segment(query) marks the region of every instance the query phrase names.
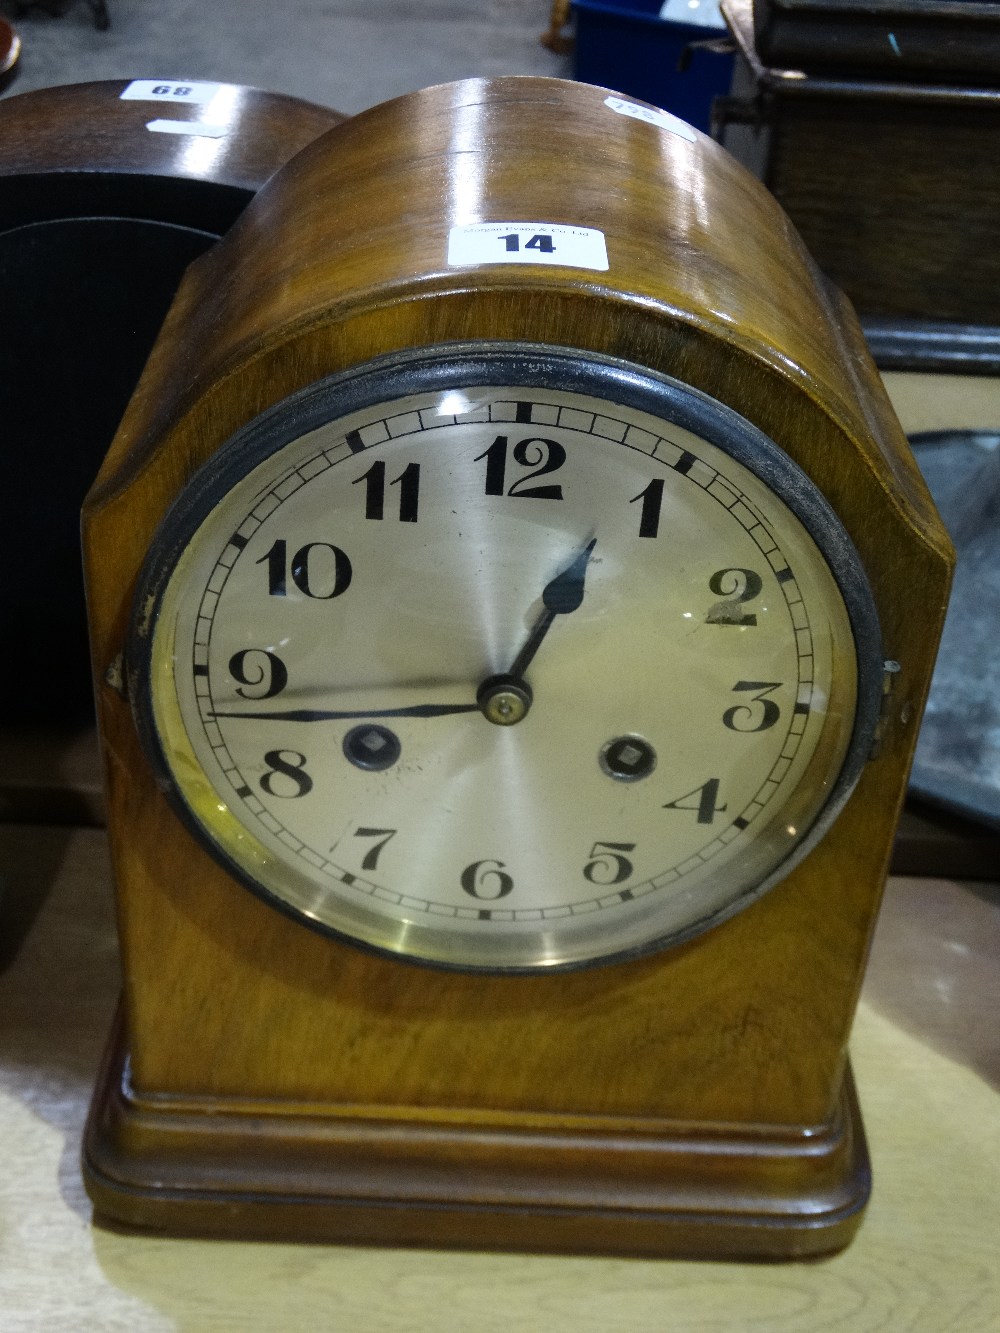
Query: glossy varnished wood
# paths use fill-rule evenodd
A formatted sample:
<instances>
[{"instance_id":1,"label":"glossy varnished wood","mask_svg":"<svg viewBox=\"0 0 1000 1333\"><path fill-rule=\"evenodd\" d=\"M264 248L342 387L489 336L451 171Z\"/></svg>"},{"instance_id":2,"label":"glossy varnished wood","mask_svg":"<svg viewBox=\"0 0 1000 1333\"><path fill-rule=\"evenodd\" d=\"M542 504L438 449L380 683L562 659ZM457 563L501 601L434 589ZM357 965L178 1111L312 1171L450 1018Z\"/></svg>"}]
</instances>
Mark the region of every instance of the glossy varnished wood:
<instances>
[{"instance_id":1,"label":"glossy varnished wood","mask_svg":"<svg viewBox=\"0 0 1000 1333\"><path fill-rule=\"evenodd\" d=\"M787 881L723 927L658 957L554 977L476 977L405 966L314 935L245 893L179 827L145 767L127 704L108 683L98 689L125 968L129 1082L112 1072L95 1107L88 1155L91 1187L103 1211L151 1226L204 1226L190 1211L214 1181L217 1229L275 1226L279 1193L305 1202L304 1165L322 1160L341 1182L340 1207L300 1208L300 1234L343 1235L343 1218L372 1200L401 1202L398 1179L408 1178L410 1217L385 1223L397 1237L461 1243L488 1177L490 1209L476 1243L558 1246L560 1229L580 1235L608 1201L586 1182L615 1179L614 1226L599 1227L598 1247L661 1252L678 1248L677 1207L699 1253L803 1253L846 1242L868 1191L863 1155L843 1148L852 1123L843 1087L847 1040L947 593L951 552L848 308L824 282L772 198L707 138L688 140L608 110L601 90L546 80L491 80L437 88L371 110L318 141L269 184L224 243L190 270L86 508L84 531L97 681L122 650L134 578L158 521L187 478L234 430L269 405L328 373L404 348L462 340L519 340L584 348L648 365L698 387L740 411L796 458L836 507L870 571L887 653L903 665L887 708L881 750L834 829ZM448 269L448 227L480 219L566 221L606 233L610 271L506 266ZM553 1135L585 1145L573 1164L552 1165L562 1194L526 1203L518 1184L541 1167ZM252 1136L262 1173L225 1147L236 1122ZM452 1187L453 1211L439 1209L459 1162L478 1160L485 1175ZM430 1125L433 1143L406 1150ZM346 1166L364 1160L363 1185Z\"/></svg>"},{"instance_id":2,"label":"glossy varnished wood","mask_svg":"<svg viewBox=\"0 0 1000 1333\"><path fill-rule=\"evenodd\" d=\"M868 1154L850 1072L830 1125L806 1137L756 1126L668 1125L619 1117L470 1115L439 1107L337 1107L335 1116L328 1105L173 1098L166 1113L159 1097L146 1098L131 1085L124 1027L120 1020L106 1055L84 1141L87 1182L97 1215L135 1226L206 1236L240 1235L267 1240L317 1238L344 1243L415 1244L599 1254L616 1252L689 1256L725 1253L745 1258L804 1256L842 1248L855 1233L871 1182ZM208 1157L197 1151L178 1162L177 1143L186 1132L212 1154L211 1184L206 1192ZM122 1190L140 1161L147 1188Z\"/></svg>"},{"instance_id":3,"label":"glossy varnished wood","mask_svg":"<svg viewBox=\"0 0 1000 1333\"><path fill-rule=\"evenodd\" d=\"M149 101L120 99L128 79L56 86L6 98L0 106L0 176L5 182L0 194L0 228L59 218L102 214L173 222L222 234L265 180L301 148L345 118L338 112L300 99L236 85L221 85L223 95L214 112L228 132L214 140L148 131L147 123L160 117L197 122L204 108L173 103L165 108Z\"/></svg>"},{"instance_id":4,"label":"glossy varnished wood","mask_svg":"<svg viewBox=\"0 0 1000 1333\"><path fill-rule=\"evenodd\" d=\"M4 869L3 922L22 943L0 972L0 1307L4 1329L127 1329L129 1333L325 1328L333 1320L350 1330L468 1332L628 1333L679 1329L715 1333L763 1329L770 1333L879 1333L904 1327L910 1333L994 1333L1000 1292L995 1240L1000 1224L1000 1069L994 997L1000 984L1000 889L926 880L889 881L850 1047L878 1177L862 1232L846 1252L823 1262L792 1265L674 1262L385 1248L175 1240L88 1224L92 1212L79 1175L77 1149L96 1067L119 987L110 873L102 831L0 826L0 862Z\"/></svg>"}]
</instances>

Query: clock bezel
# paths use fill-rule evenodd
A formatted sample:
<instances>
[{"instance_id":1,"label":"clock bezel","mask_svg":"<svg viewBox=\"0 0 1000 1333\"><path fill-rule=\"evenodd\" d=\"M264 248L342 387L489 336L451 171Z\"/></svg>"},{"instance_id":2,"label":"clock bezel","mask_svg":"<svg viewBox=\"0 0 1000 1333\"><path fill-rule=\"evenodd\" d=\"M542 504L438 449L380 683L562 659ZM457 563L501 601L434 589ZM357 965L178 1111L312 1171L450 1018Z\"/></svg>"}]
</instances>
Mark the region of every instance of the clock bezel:
<instances>
[{"instance_id":1,"label":"clock bezel","mask_svg":"<svg viewBox=\"0 0 1000 1333\"><path fill-rule=\"evenodd\" d=\"M299 924L364 950L419 966L478 973L520 975L612 964L677 945L727 920L783 880L825 835L848 799L870 754L880 709L884 666L878 617L864 567L846 530L815 484L785 451L738 412L679 380L621 359L560 347L505 342L499 343L453 343L383 356L321 379L265 410L238 430L191 476L158 527L137 582L126 653L132 711L143 748L161 790L187 829L239 883ZM155 629L164 592L177 563L194 534L233 485L283 447L334 419L412 394L473 388L485 384L582 393L643 411L698 434L752 472L799 519L816 544L840 591L853 634L857 672L855 720L841 769L808 830L776 866L749 889L690 925L616 952L550 964L467 963L418 955L370 942L306 914L257 879L214 840L177 785L155 721L151 661Z\"/></svg>"}]
</instances>

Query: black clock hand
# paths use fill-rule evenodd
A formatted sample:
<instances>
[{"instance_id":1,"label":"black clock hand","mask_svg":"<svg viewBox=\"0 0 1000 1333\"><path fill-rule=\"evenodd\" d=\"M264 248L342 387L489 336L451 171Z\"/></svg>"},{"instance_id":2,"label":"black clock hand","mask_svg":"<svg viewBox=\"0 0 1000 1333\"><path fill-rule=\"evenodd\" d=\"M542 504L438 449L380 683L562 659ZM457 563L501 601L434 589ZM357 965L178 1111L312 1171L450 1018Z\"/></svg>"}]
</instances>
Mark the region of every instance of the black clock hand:
<instances>
[{"instance_id":1,"label":"black clock hand","mask_svg":"<svg viewBox=\"0 0 1000 1333\"><path fill-rule=\"evenodd\" d=\"M481 711L478 703L437 705L429 704L382 709L352 710L298 709L264 711L215 711L210 716L214 718L241 718L303 722L398 717L428 718Z\"/></svg>"},{"instance_id":2,"label":"black clock hand","mask_svg":"<svg viewBox=\"0 0 1000 1333\"><path fill-rule=\"evenodd\" d=\"M557 615L569 613L578 609L583 602L586 571L590 556L596 544L596 538L592 538L570 564L547 584L542 593L543 610L507 674L510 679L521 680L549 630Z\"/></svg>"},{"instance_id":3,"label":"black clock hand","mask_svg":"<svg viewBox=\"0 0 1000 1333\"><path fill-rule=\"evenodd\" d=\"M597 540L592 538L565 569L551 579L542 592L543 610L509 672L503 676L489 678L480 688L477 702L465 704L425 704L382 709L338 710L319 709L255 710L217 710L210 715L217 719L245 719L314 722L405 717L430 718L480 712L498 725L507 725L521 719L530 707L531 695L522 678L557 615L575 611L582 604L587 566Z\"/></svg>"}]
</instances>

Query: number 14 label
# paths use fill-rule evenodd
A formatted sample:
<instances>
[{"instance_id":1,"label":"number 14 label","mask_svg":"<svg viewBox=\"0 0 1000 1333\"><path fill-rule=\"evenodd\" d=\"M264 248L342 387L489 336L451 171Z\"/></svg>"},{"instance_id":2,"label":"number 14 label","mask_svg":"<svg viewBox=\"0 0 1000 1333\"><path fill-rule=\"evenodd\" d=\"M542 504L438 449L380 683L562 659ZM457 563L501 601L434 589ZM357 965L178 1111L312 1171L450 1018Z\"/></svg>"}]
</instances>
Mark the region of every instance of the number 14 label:
<instances>
[{"instance_id":1,"label":"number 14 label","mask_svg":"<svg viewBox=\"0 0 1000 1333\"><path fill-rule=\"evenodd\" d=\"M538 222L491 222L452 227L449 234L448 260L449 266L478 266L495 263L546 264L603 271L609 268L604 232L593 228Z\"/></svg>"}]
</instances>

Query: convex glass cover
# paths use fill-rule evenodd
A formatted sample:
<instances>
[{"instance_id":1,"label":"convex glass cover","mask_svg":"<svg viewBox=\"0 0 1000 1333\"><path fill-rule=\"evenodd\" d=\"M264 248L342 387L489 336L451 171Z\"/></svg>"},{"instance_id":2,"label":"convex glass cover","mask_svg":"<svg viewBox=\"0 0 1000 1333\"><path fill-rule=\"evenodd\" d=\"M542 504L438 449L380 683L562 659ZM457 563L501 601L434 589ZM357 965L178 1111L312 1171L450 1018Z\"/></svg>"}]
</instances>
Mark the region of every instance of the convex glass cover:
<instances>
[{"instance_id":1,"label":"convex glass cover","mask_svg":"<svg viewBox=\"0 0 1000 1333\"><path fill-rule=\"evenodd\" d=\"M818 837L848 796L870 747L882 677L877 621L860 563L838 519L798 467L746 420L691 388L617 361L512 345L445 349L386 360L322 382L253 421L196 475L161 527L138 590L130 651L143 741L188 825L247 886L314 926L403 957L450 966L522 971L608 960L680 940L722 919L778 881Z\"/></svg>"}]
</instances>

